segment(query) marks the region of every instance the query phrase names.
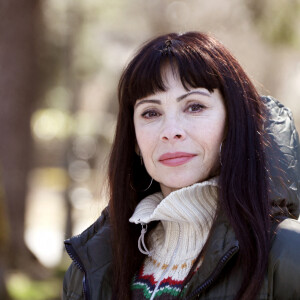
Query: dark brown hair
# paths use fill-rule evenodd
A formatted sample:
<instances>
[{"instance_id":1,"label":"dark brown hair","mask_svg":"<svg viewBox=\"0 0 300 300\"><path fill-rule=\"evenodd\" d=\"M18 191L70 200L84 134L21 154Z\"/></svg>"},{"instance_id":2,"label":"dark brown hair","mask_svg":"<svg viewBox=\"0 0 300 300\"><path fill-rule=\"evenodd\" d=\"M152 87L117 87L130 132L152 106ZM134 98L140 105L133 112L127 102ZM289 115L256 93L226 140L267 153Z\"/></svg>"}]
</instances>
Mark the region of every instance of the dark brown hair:
<instances>
[{"instance_id":1,"label":"dark brown hair","mask_svg":"<svg viewBox=\"0 0 300 300\"><path fill-rule=\"evenodd\" d=\"M137 192L149 184L150 178L135 152L136 141L133 120L134 105L136 100L166 89L162 75L162 69L165 64L171 64L175 69L185 89L203 87L210 91L219 89L225 102L227 113L227 132L226 139L223 143L221 156L222 164L219 181L219 208L225 212L234 230L240 245L239 258L243 264L244 278L236 299L253 299L257 295L262 283L267 263L269 247L269 208L266 164L264 156L264 145L262 128L263 120L263 108L259 95L248 77L232 54L218 41L210 35L197 32L189 32L181 35L173 33L158 37L148 42L140 49L124 71L119 82L119 111L116 132L109 163L110 203L110 215L113 232L114 268L114 299L130 299L130 284L135 272L139 269L144 258L138 251L137 242L140 231L139 227L128 222L138 202L147 195L160 190L159 184L155 181L146 192Z\"/></svg>"}]
</instances>

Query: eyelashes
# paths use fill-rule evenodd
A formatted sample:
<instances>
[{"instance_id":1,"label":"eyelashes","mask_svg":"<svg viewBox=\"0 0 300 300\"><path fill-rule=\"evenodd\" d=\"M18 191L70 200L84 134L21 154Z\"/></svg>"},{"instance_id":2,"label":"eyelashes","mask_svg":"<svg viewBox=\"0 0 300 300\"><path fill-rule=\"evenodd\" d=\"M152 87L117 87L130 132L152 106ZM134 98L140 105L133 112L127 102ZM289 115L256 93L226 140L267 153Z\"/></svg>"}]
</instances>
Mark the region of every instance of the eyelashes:
<instances>
[{"instance_id":1,"label":"eyelashes","mask_svg":"<svg viewBox=\"0 0 300 300\"><path fill-rule=\"evenodd\" d=\"M146 119L149 119L157 117L161 114L155 110L147 110L141 114L142 117Z\"/></svg>"},{"instance_id":2,"label":"eyelashes","mask_svg":"<svg viewBox=\"0 0 300 300\"><path fill-rule=\"evenodd\" d=\"M185 112L193 114L199 113L206 109L206 106L202 105L204 104L196 103L190 103L184 108L184 112ZM147 110L141 113L141 117L147 119L151 119L159 117L161 114L158 109L147 109Z\"/></svg>"},{"instance_id":3,"label":"eyelashes","mask_svg":"<svg viewBox=\"0 0 300 300\"><path fill-rule=\"evenodd\" d=\"M189 105L188 104L187 111L192 112L199 112L206 108L205 106L199 103L193 103Z\"/></svg>"}]
</instances>

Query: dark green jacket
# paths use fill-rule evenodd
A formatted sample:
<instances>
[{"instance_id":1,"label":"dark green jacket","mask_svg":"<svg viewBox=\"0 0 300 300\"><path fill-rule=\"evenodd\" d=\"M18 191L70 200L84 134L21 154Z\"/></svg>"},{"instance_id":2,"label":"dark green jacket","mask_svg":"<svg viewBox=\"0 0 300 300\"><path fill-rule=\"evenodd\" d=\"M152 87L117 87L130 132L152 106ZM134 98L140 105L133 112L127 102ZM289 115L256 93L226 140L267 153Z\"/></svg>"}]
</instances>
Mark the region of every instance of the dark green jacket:
<instances>
[{"instance_id":1,"label":"dark green jacket","mask_svg":"<svg viewBox=\"0 0 300 300\"><path fill-rule=\"evenodd\" d=\"M110 299L111 293L111 266L110 229L107 211L105 210L95 224L94 224L79 236L66 241L66 247L71 256L75 260L65 275L63 295L63 300L89 299L93 300ZM238 242L230 225L224 217L220 216L216 221L207 245L206 255L200 268L192 278L185 295L186 299L218 299L222 300L233 299L241 284L242 271L235 263L236 254L239 250ZM276 299L293 300L300 299L300 223L292 219L285 219L277 228L269 258L268 271L261 290L258 299Z\"/></svg>"},{"instance_id":2,"label":"dark green jacket","mask_svg":"<svg viewBox=\"0 0 300 300\"><path fill-rule=\"evenodd\" d=\"M99 219L90 227L80 235L65 241L66 249L73 261L65 276L63 291L63 299L83 299L88 300L111 299L111 284L113 280L111 268L112 257L110 241L111 235L111 229L109 223L108 209L105 209ZM270 147L268 155L272 178L271 184L272 188L271 196L273 207L272 215L276 216L281 211L286 209L297 218L299 216L300 180L300 157L299 140L290 111L274 99L270 97L263 97L270 113L266 126L266 130L272 139L271 143L276 143L280 147ZM219 215L214 224L206 246L206 254L200 268L192 278L184 295L186 299L213 299L218 300L234 299L240 286L243 271L236 263L236 259L239 249L239 245L231 226L224 215ZM300 299L300 223L292 219L285 219L278 226L274 235L266 275L257 299ZM285 182L279 184L279 175L274 163L286 172Z\"/></svg>"}]
</instances>

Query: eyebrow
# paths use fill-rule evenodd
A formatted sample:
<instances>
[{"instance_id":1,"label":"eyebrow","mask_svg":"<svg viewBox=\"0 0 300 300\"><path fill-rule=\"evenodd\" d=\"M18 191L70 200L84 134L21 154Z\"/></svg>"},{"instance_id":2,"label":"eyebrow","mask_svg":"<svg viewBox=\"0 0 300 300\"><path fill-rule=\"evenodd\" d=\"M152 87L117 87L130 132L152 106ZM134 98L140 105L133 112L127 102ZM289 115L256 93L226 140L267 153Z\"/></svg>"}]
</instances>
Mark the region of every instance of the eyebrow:
<instances>
[{"instance_id":1,"label":"eyebrow","mask_svg":"<svg viewBox=\"0 0 300 300\"><path fill-rule=\"evenodd\" d=\"M176 98L177 103L178 102L184 99L190 95L195 94L199 94L205 96L210 97L210 94L206 93L207 92L197 91L191 91ZM137 100L135 107L136 107L142 104L146 103L150 103L161 104L161 101L156 99L144 99L140 100Z\"/></svg>"},{"instance_id":2,"label":"eyebrow","mask_svg":"<svg viewBox=\"0 0 300 300\"><path fill-rule=\"evenodd\" d=\"M190 95L195 94L199 94L205 96L210 97L210 94L207 93L202 91L192 91L190 92L189 92L181 96L176 99L177 101L178 102L182 100Z\"/></svg>"}]
</instances>

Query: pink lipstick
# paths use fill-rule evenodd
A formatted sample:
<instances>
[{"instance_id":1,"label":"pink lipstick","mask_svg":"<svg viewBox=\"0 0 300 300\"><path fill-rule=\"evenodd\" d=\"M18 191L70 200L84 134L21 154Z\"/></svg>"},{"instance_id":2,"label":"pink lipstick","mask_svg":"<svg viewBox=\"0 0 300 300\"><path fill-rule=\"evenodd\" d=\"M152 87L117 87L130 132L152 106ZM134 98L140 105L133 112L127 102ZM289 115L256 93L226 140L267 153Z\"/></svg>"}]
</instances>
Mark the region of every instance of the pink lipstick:
<instances>
[{"instance_id":1,"label":"pink lipstick","mask_svg":"<svg viewBox=\"0 0 300 300\"><path fill-rule=\"evenodd\" d=\"M187 153L183 152L176 152L174 153L166 153L162 155L159 157L159 161L163 164L167 166L175 167L186 163L196 156L196 154Z\"/></svg>"}]
</instances>

